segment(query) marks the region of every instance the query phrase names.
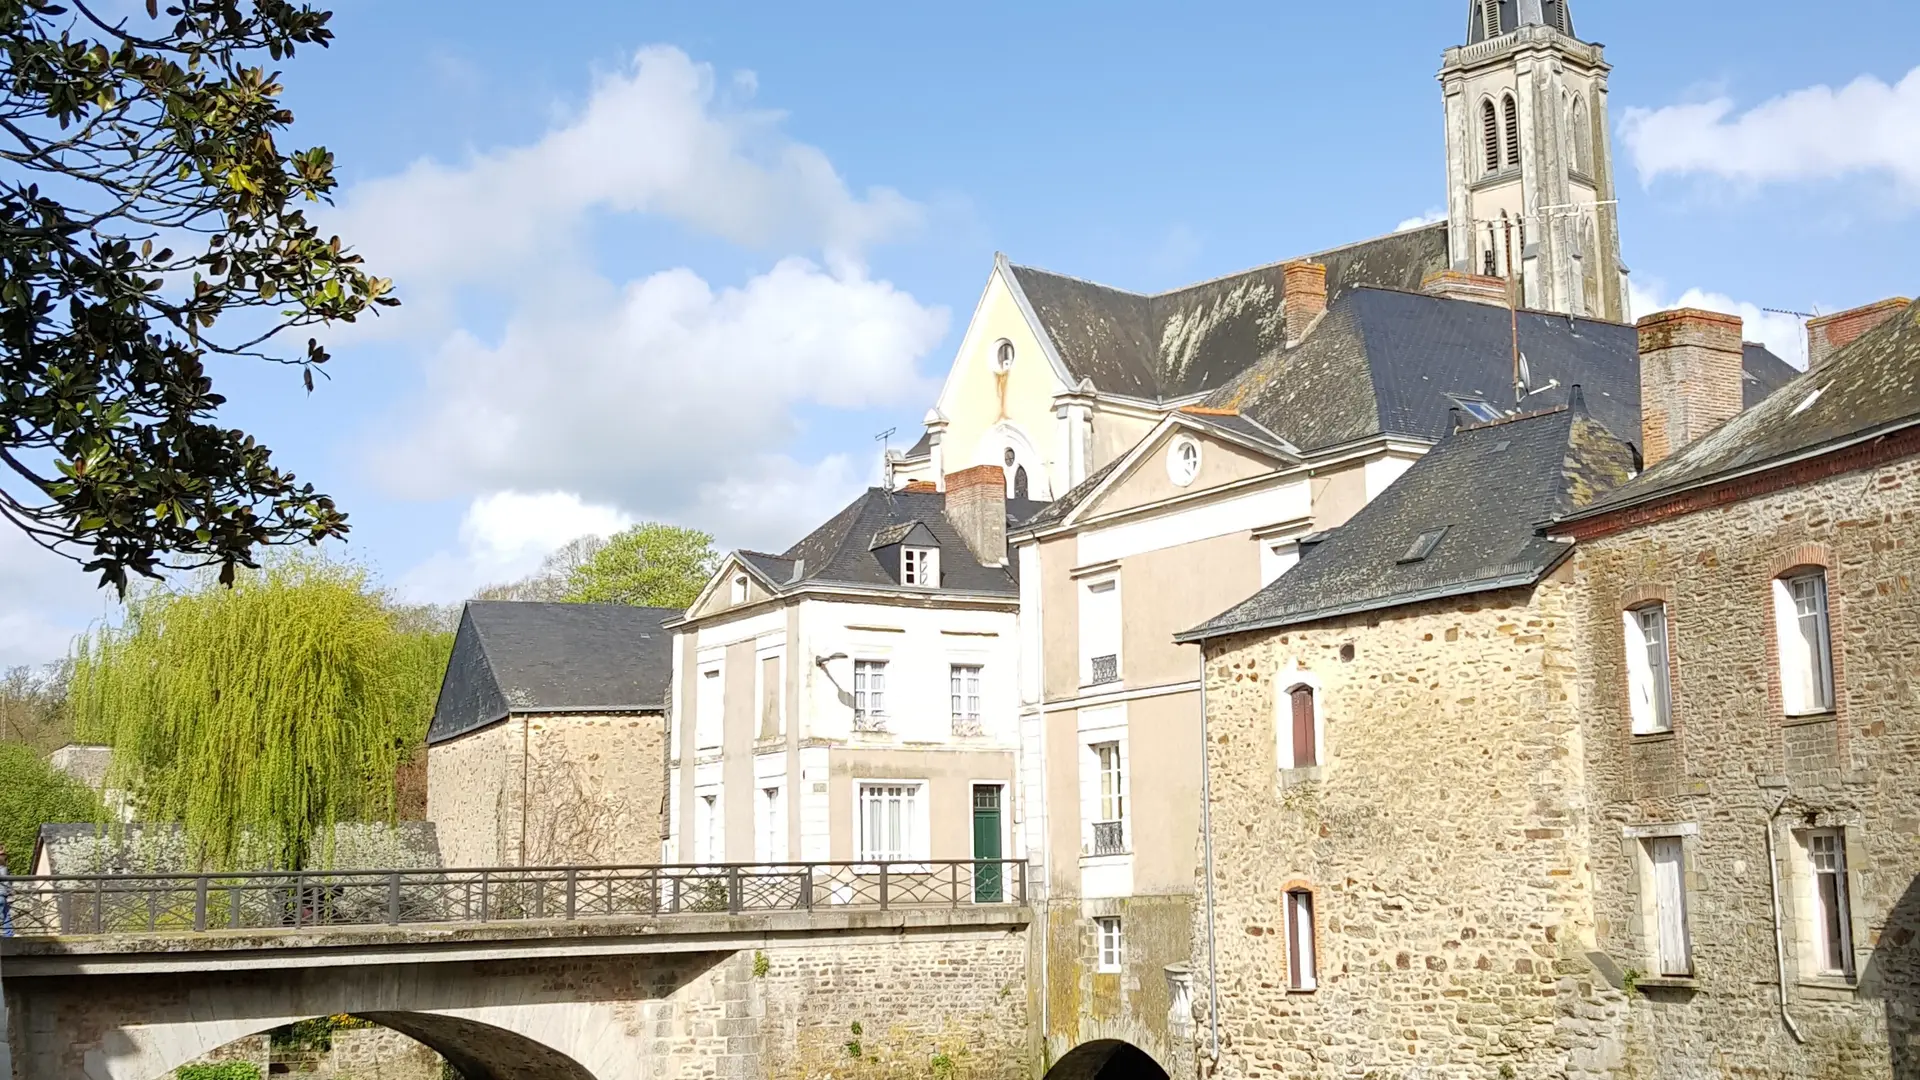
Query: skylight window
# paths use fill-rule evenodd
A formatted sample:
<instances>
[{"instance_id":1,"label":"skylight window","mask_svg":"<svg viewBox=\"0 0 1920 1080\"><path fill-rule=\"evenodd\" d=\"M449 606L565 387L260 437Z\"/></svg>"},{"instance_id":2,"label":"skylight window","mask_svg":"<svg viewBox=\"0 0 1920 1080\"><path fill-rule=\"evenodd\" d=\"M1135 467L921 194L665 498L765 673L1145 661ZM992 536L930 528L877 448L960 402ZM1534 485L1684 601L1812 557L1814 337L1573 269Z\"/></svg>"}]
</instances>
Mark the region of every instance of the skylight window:
<instances>
[{"instance_id":1,"label":"skylight window","mask_svg":"<svg viewBox=\"0 0 1920 1080\"><path fill-rule=\"evenodd\" d=\"M1407 551L1397 562L1403 564L1425 561L1435 549L1447 531L1445 527L1424 532L1417 537Z\"/></svg>"},{"instance_id":2,"label":"skylight window","mask_svg":"<svg viewBox=\"0 0 1920 1080\"><path fill-rule=\"evenodd\" d=\"M1457 395L1447 395L1476 422L1485 423L1500 419L1503 415L1498 407L1482 398Z\"/></svg>"}]
</instances>

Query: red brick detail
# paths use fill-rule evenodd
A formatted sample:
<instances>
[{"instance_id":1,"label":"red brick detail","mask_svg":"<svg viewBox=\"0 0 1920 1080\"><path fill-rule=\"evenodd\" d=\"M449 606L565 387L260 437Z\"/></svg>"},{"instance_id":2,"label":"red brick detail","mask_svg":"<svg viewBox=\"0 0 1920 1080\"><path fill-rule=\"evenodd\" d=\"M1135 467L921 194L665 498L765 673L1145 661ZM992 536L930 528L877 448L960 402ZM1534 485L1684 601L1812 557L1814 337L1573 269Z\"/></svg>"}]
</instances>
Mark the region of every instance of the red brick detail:
<instances>
[{"instance_id":1,"label":"red brick detail","mask_svg":"<svg viewBox=\"0 0 1920 1080\"><path fill-rule=\"evenodd\" d=\"M1282 962L1282 979L1288 993L1311 993L1315 991L1292 988L1290 980L1292 937L1286 926L1289 913L1285 898L1289 893L1302 891L1311 895L1313 914L1313 952L1315 964L1314 981L1316 990L1323 981L1328 968L1324 947L1324 936L1322 928L1326 921L1326 913L1322 909L1323 892L1305 878L1292 878L1282 885L1280 892L1282 898L1281 925L1277 932L1283 941Z\"/></svg>"},{"instance_id":2,"label":"red brick detail","mask_svg":"<svg viewBox=\"0 0 1920 1080\"><path fill-rule=\"evenodd\" d=\"M1743 406L1743 322L1738 316L1683 307L1649 316L1636 323L1641 361L1642 457L1648 469L1738 414Z\"/></svg>"},{"instance_id":3,"label":"red brick detail","mask_svg":"<svg viewBox=\"0 0 1920 1080\"><path fill-rule=\"evenodd\" d=\"M1428 274L1421 282L1421 291L1430 295L1502 306L1506 306L1510 300L1510 286L1506 279L1449 269Z\"/></svg>"},{"instance_id":4,"label":"red brick detail","mask_svg":"<svg viewBox=\"0 0 1920 1080\"><path fill-rule=\"evenodd\" d=\"M1656 601L1666 604L1671 610L1674 592L1672 585L1662 584L1642 584L1629 587L1622 592L1620 603L1621 610L1626 610Z\"/></svg>"},{"instance_id":5,"label":"red brick detail","mask_svg":"<svg viewBox=\"0 0 1920 1080\"><path fill-rule=\"evenodd\" d=\"M1816 369L1824 365L1832 354L1907 309L1911 301L1906 298L1895 297L1830 315L1813 318L1807 324L1809 369Z\"/></svg>"},{"instance_id":6,"label":"red brick detail","mask_svg":"<svg viewBox=\"0 0 1920 1080\"><path fill-rule=\"evenodd\" d=\"M1240 410L1236 408L1217 408L1194 405L1182 406L1178 411L1186 414L1208 416L1240 416Z\"/></svg>"},{"instance_id":7,"label":"red brick detail","mask_svg":"<svg viewBox=\"0 0 1920 1080\"><path fill-rule=\"evenodd\" d=\"M900 490L904 493L938 493L938 486L930 481L917 480L909 482Z\"/></svg>"},{"instance_id":8,"label":"red brick detail","mask_svg":"<svg viewBox=\"0 0 1920 1080\"><path fill-rule=\"evenodd\" d=\"M1675 589L1669 584L1649 583L1626 587L1622 592L1619 607L1622 612L1653 602L1665 605L1668 662L1669 718L1671 736L1677 740L1683 737L1684 700L1679 645L1679 621L1674 602ZM1632 691L1630 669L1624 661L1615 665L1619 673L1619 691L1622 700L1630 703ZM1625 740L1630 742L1635 737L1631 724L1631 704L1622 714L1627 721ZM1624 654L1625 641L1623 632L1615 635Z\"/></svg>"},{"instance_id":9,"label":"red brick detail","mask_svg":"<svg viewBox=\"0 0 1920 1080\"><path fill-rule=\"evenodd\" d=\"M988 464L973 467L949 474L946 478L946 486L949 493L959 489L968 489L986 486L997 486L1004 489L1006 485L1006 472L1001 466Z\"/></svg>"},{"instance_id":10,"label":"red brick detail","mask_svg":"<svg viewBox=\"0 0 1920 1080\"><path fill-rule=\"evenodd\" d=\"M1769 564L1769 576L1776 578L1796 568L1811 567L1832 568L1835 561L1832 551L1827 545L1815 542L1797 545L1776 555Z\"/></svg>"},{"instance_id":11,"label":"red brick detail","mask_svg":"<svg viewBox=\"0 0 1920 1080\"><path fill-rule=\"evenodd\" d=\"M1325 265L1306 260L1299 260L1283 264L1283 308L1285 332L1289 342L1295 342L1303 338L1311 324L1327 309L1327 269Z\"/></svg>"},{"instance_id":12,"label":"red brick detail","mask_svg":"<svg viewBox=\"0 0 1920 1080\"><path fill-rule=\"evenodd\" d=\"M1556 527L1556 531L1580 541L1590 540L1789 489L1840 474L1873 468L1920 454L1920 422L1899 431L1826 454L1748 476L1725 480Z\"/></svg>"},{"instance_id":13,"label":"red brick detail","mask_svg":"<svg viewBox=\"0 0 1920 1080\"><path fill-rule=\"evenodd\" d=\"M1767 615L1765 639L1769 708L1782 726L1803 721L1806 717L1787 717L1784 708L1784 693L1781 685L1779 648L1773 582L1794 569L1820 567L1826 576L1829 645L1838 746L1843 761L1847 752L1847 694L1844 634L1847 607L1838 562L1829 546L1818 542L1798 544L1777 554L1769 563L1769 575L1763 586L1764 608Z\"/></svg>"}]
</instances>

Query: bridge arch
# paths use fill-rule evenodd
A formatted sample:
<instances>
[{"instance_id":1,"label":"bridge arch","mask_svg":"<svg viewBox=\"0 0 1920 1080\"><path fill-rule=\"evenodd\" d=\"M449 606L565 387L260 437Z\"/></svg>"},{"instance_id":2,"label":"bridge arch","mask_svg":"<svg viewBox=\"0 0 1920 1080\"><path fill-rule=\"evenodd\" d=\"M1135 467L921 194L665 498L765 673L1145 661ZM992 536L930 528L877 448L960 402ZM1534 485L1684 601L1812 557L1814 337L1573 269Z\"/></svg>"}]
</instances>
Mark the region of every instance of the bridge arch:
<instances>
[{"instance_id":1,"label":"bridge arch","mask_svg":"<svg viewBox=\"0 0 1920 1080\"><path fill-rule=\"evenodd\" d=\"M437 1052L467 1080L601 1080L572 1057L519 1032L459 1016L408 1012L376 1012L356 1014L362 1019L397 1032ZM182 1061L147 1076L145 1080L167 1080ZM112 1068L109 1073L117 1078L126 1073L126 1069ZM228 1044L223 1043L203 1049L203 1054ZM235 1038L262 1034L257 1030ZM139 1068L153 1069L150 1060Z\"/></svg>"},{"instance_id":2,"label":"bridge arch","mask_svg":"<svg viewBox=\"0 0 1920 1080\"><path fill-rule=\"evenodd\" d=\"M1147 1053L1131 1043L1115 1039L1103 1039L1084 1043L1076 1047L1053 1065L1046 1074L1045 1080L1169 1080L1167 1072Z\"/></svg>"}]
</instances>

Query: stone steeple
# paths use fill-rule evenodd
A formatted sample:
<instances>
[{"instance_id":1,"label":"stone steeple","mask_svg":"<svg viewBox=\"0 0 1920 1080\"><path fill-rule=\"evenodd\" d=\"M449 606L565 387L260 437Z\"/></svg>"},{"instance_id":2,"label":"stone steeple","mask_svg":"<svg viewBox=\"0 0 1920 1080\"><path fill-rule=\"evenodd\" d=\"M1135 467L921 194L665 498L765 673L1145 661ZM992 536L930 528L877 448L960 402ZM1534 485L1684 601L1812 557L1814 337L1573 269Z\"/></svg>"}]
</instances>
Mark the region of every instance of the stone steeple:
<instances>
[{"instance_id":1,"label":"stone steeple","mask_svg":"<svg viewBox=\"0 0 1920 1080\"><path fill-rule=\"evenodd\" d=\"M1455 271L1519 279L1525 306L1624 322L1627 316L1625 271L1621 259L1607 120L1607 65L1602 47L1576 38L1569 0L1470 0L1466 44L1446 50L1441 75L1446 106L1448 158L1450 259Z\"/></svg>"}]
</instances>

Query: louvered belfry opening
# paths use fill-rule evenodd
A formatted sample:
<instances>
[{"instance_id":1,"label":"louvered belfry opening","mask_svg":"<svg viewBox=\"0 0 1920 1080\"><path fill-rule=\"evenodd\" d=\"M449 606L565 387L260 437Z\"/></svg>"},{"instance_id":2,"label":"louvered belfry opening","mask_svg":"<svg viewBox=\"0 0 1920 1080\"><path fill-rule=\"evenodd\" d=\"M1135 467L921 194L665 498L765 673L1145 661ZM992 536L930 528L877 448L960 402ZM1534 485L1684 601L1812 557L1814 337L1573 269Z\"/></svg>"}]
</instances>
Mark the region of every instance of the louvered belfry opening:
<instances>
[{"instance_id":1,"label":"louvered belfry opening","mask_svg":"<svg viewBox=\"0 0 1920 1080\"><path fill-rule=\"evenodd\" d=\"M1509 94L1503 101L1505 119L1506 163L1509 167L1518 167L1521 163L1519 116L1515 99Z\"/></svg>"}]
</instances>

